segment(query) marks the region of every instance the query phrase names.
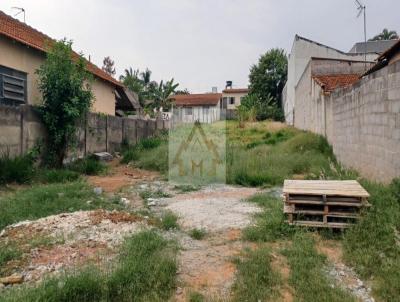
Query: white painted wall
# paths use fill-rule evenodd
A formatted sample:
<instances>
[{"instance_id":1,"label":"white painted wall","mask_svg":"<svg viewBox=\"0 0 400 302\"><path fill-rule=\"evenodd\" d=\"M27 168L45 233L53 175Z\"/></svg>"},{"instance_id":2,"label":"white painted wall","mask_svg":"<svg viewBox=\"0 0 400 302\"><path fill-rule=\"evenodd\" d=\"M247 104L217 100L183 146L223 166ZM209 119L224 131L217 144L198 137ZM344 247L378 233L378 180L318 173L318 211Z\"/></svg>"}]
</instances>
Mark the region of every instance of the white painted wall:
<instances>
[{"instance_id":1,"label":"white painted wall","mask_svg":"<svg viewBox=\"0 0 400 302\"><path fill-rule=\"evenodd\" d=\"M288 61L288 79L285 87L286 93L282 100L286 123L292 126L295 118L294 113L294 107L296 95L295 93L295 89L311 58L313 57L338 59L357 60L364 60L364 54L349 54L324 45L303 38L296 35ZM377 58L378 54L367 54L367 61L373 61Z\"/></svg>"}]
</instances>

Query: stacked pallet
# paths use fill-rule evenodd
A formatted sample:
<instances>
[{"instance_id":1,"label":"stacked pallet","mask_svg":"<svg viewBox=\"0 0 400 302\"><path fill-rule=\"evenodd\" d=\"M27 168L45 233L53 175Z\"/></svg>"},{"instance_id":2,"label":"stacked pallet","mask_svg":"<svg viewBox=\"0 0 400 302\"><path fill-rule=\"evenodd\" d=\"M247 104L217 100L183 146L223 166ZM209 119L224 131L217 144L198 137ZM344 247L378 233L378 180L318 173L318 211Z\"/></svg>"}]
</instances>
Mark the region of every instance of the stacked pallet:
<instances>
[{"instance_id":1,"label":"stacked pallet","mask_svg":"<svg viewBox=\"0 0 400 302\"><path fill-rule=\"evenodd\" d=\"M369 194L357 181L353 180L340 181L310 180L285 180L283 189L284 203L284 211L288 218L288 223L292 225L304 226L308 227L343 228L347 228L359 218L362 208L370 206L368 200Z\"/></svg>"}]
</instances>

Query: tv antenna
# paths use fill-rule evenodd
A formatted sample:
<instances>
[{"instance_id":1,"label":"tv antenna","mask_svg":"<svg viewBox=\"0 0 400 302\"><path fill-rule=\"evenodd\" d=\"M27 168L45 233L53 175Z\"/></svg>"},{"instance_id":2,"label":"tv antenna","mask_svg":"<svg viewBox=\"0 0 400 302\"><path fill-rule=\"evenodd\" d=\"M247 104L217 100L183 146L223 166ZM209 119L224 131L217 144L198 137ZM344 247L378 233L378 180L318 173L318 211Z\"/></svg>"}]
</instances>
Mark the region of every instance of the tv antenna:
<instances>
[{"instance_id":1,"label":"tv antenna","mask_svg":"<svg viewBox=\"0 0 400 302\"><path fill-rule=\"evenodd\" d=\"M13 7L11 8L19 11L13 16L15 17L21 14L22 13L23 13L24 23L26 23L25 16L25 9L21 7Z\"/></svg>"},{"instance_id":2,"label":"tv antenna","mask_svg":"<svg viewBox=\"0 0 400 302\"><path fill-rule=\"evenodd\" d=\"M367 35L366 16L366 6L359 0L355 0L357 7L358 13L357 18L359 18L363 13L364 25L364 53L365 71L367 68L367 46Z\"/></svg>"}]
</instances>

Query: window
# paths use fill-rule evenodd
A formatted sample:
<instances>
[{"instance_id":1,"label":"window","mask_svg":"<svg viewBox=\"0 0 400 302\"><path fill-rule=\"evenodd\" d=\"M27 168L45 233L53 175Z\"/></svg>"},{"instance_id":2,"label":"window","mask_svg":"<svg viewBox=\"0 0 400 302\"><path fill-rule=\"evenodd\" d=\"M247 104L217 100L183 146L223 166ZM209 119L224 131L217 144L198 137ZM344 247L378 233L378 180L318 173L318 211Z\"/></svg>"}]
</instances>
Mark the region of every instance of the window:
<instances>
[{"instance_id":1,"label":"window","mask_svg":"<svg viewBox=\"0 0 400 302\"><path fill-rule=\"evenodd\" d=\"M230 97L229 99L229 103L230 105L234 105L235 103L235 97Z\"/></svg>"},{"instance_id":2,"label":"window","mask_svg":"<svg viewBox=\"0 0 400 302\"><path fill-rule=\"evenodd\" d=\"M193 113L193 108L191 107L186 107L185 110L186 115L192 115Z\"/></svg>"},{"instance_id":3,"label":"window","mask_svg":"<svg viewBox=\"0 0 400 302\"><path fill-rule=\"evenodd\" d=\"M23 72L19 71L6 67L0 65L0 103L11 105L17 105L22 104L27 102L27 90L26 86L27 80L27 74Z\"/></svg>"}]
</instances>

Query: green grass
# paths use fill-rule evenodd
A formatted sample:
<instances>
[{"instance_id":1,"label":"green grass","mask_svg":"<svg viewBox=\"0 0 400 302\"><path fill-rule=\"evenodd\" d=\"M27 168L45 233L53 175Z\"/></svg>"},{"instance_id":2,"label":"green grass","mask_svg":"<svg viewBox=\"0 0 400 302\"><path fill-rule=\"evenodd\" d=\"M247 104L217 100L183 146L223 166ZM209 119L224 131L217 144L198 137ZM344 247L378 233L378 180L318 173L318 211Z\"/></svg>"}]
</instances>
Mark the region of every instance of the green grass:
<instances>
[{"instance_id":1,"label":"green grass","mask_svg":"<svg viewBox=\"0 0 400 302\"><path fill-rule=\"evenodd\" d=\"M180 193L185 193L198 191L202 188L199 186L197 186L188 184L185 184L181 185L176 185L174 186L174 190L176 190Z\"/></svg>"},{"instance_id":2,"label":"green grass","mask_svg":"<svg viewBox=\"0 0 400 302\"><path fill-rule=\"evenodd\" d=\"M243 232L244 238L250 241L263 242L268 242L280 239L290 239L295 231L294 227L288 225L285 221L285 216L282 209L283 205L281 200L267 193L262 194L258 194L250 198L248 202L254 202L264 209L261 213L257 214L255 218L256 222L255 224L246 228Z\"/></svg>"},{"instance_id":3,"label":"green grass","mask_svg":"<svg viewBox=\"0 0 400 302\"><path fill-rule=\"evenodd\" d=\"M73 274L69 274L49 279L35 287L24 286L10 290L0 296L0 302L23 301L84 301L88 302L101 301L165 301L169 299L175 287L177 267L176 260L176 246L165 240L159 235L152 231L145 231L128 238L121 250L120 256L114 268L110 272L101 271L96 268L86 268Z\"/></svg>"},{"instance_id":4,"label":"green grass","mask_svg":"<svg viewBox=\"0 0 400 302\"><path fill-rule=\"evenodd\" d=\"M90 186L83 182L71 182L73 183L41 185L19 190L13 194L7 194L0 197L0 230L8 225L25 220L33 220L55 214L67 212L73 212L79 210L89 210L97 208L115 208L115 206L95 194ZM89 204L86 202L90 200L93 201Z\"/></svg>"},{"instance_id":5,"label":"green grass","mask_svg":"<svg viewBox=\"0 0 400 302\"><path fill-rule=\"evenodd\" d=\"M0 159L0 185L9 183L13 183L23 184L31 182L34 177L35 173L34 162L32 156L28 155L22 156L17 156L13 158L9 156L8 152L1 154Z\"/></svg>"},{"instance_id":6,"label":"green grass","mask_svg":"<svg viewBox=\"0 0 400 302\"><path fill-rule=\"evenodd\" d=\"M188 302L205 302L206 300L204 296L200 293L196 292L191 292L189 296Z\"/></svg>"},{"instance_id":7,"label":"green grass","mask_svg":"<svg viewBox=\"0 0 400 302\"><path fill-rule=\"evenodd\" d=\"M163 213L160 219L160 227L164 230L166 230L179 229L178 218L178 216L174 213L171 211L167 211Z\"/></svg>"},{"instance_id":8,"label":"green grass","mask_svg":"<svg viewBox=\"0 0 400 302\"><path fill-rule=\"evenodd\" d=\"M146 200L150 198L166 198L171 197L171 195L165 192L160 189L156 190L156 191L148 189L149 190L144 190L139 193L139 195L142 199Z\"/></svg>"},{"instance_id":9,"label":"green grass","mask_svg":"<svg viewBox=\"0 0 400 302\"><path fill-rule=\"evenodd\" d=\"M95 157L93 156L87 156L87 157L80 159L77 160L68 165L67 166L68 169L85 175L97 175L105 173L107 170L107 165Z\"/></svg>"},{"instance_id":10,"label":"green grass","mask_svg":"<svg viewBox=\"0 0 400 302\"><path fill-rule=\"evenodd\" d=\"M271 258L270 251L265 248L260 248L254 251L248 252L244 259L237 261L237 270L236 279L233 288L233 301L243 302L250 301L248 302L265 301L276 301L279 296L279 287L281 283L281 276L271 268Z\"/></svg>"},{"instance_id":11,"label":"green grass","mask_svg":"<svg viewBox=\"0 0 400 302\"><path fill-rule=\"evenodd\" d=\"M291 246L284 251L284 254L287 258L290 268L289 284L295 289L295 301L310 301L333 302L342 301L340 302L355 301L357 300L348 293L333 285L333 281L328 279L323 269L326 264L326 258L315 250L315 243L311 235L299 232L294 237Z\"/></svg>"},{"instance_id":12,"label":"green grass","mask_svg":"<svg viewBox=\"0 0 400 302\"><path fill-rule=\"evenodd\" d=\"M394 180L392 184L388 186L367 182L362 183L371 196L369 200L372 206L365 214L360 221L345 233L344 238L344 256L347 263L356 268L357 272L364 278L374 278L373 289L375 294L382 301L396 301L400 295L400 185L400 180Z\"/></svg>"},{"instance_id":13,"label":"green grass","mask_svg":"<svg viewBox=\"0 0 400 302\"><path fill-rule=\"evenodd\" d=\"M37 178L39 182L50 184L57 183L63 183L72 182L76 181L80 179L80 174L77 172L65 169L52 170L42 169L38 171L38 173Z\"/></svg>"},{"instance_id":14,"label":"green grass","mask_svg":"<svg viewBox=\"0 0 400 302\"><path fill-rule=\"evenodd\" d=\"M22 255L22 251L13 244L11 243L1 246L0 251L0 274L1 276L2 267L10 261L20 259Z\"/></svg>"},{"instance_id":15,"label":"green grass","mask_svg":"<svg viewBox=\"0 0 400 302\"><path fill-rule=\"evenodd\" d=\"M207 233L205 229L201 229L195 228L189 231L189 233L190 237L197 240L202 240L207 234Z\"/></svg>"}]
</instances>

